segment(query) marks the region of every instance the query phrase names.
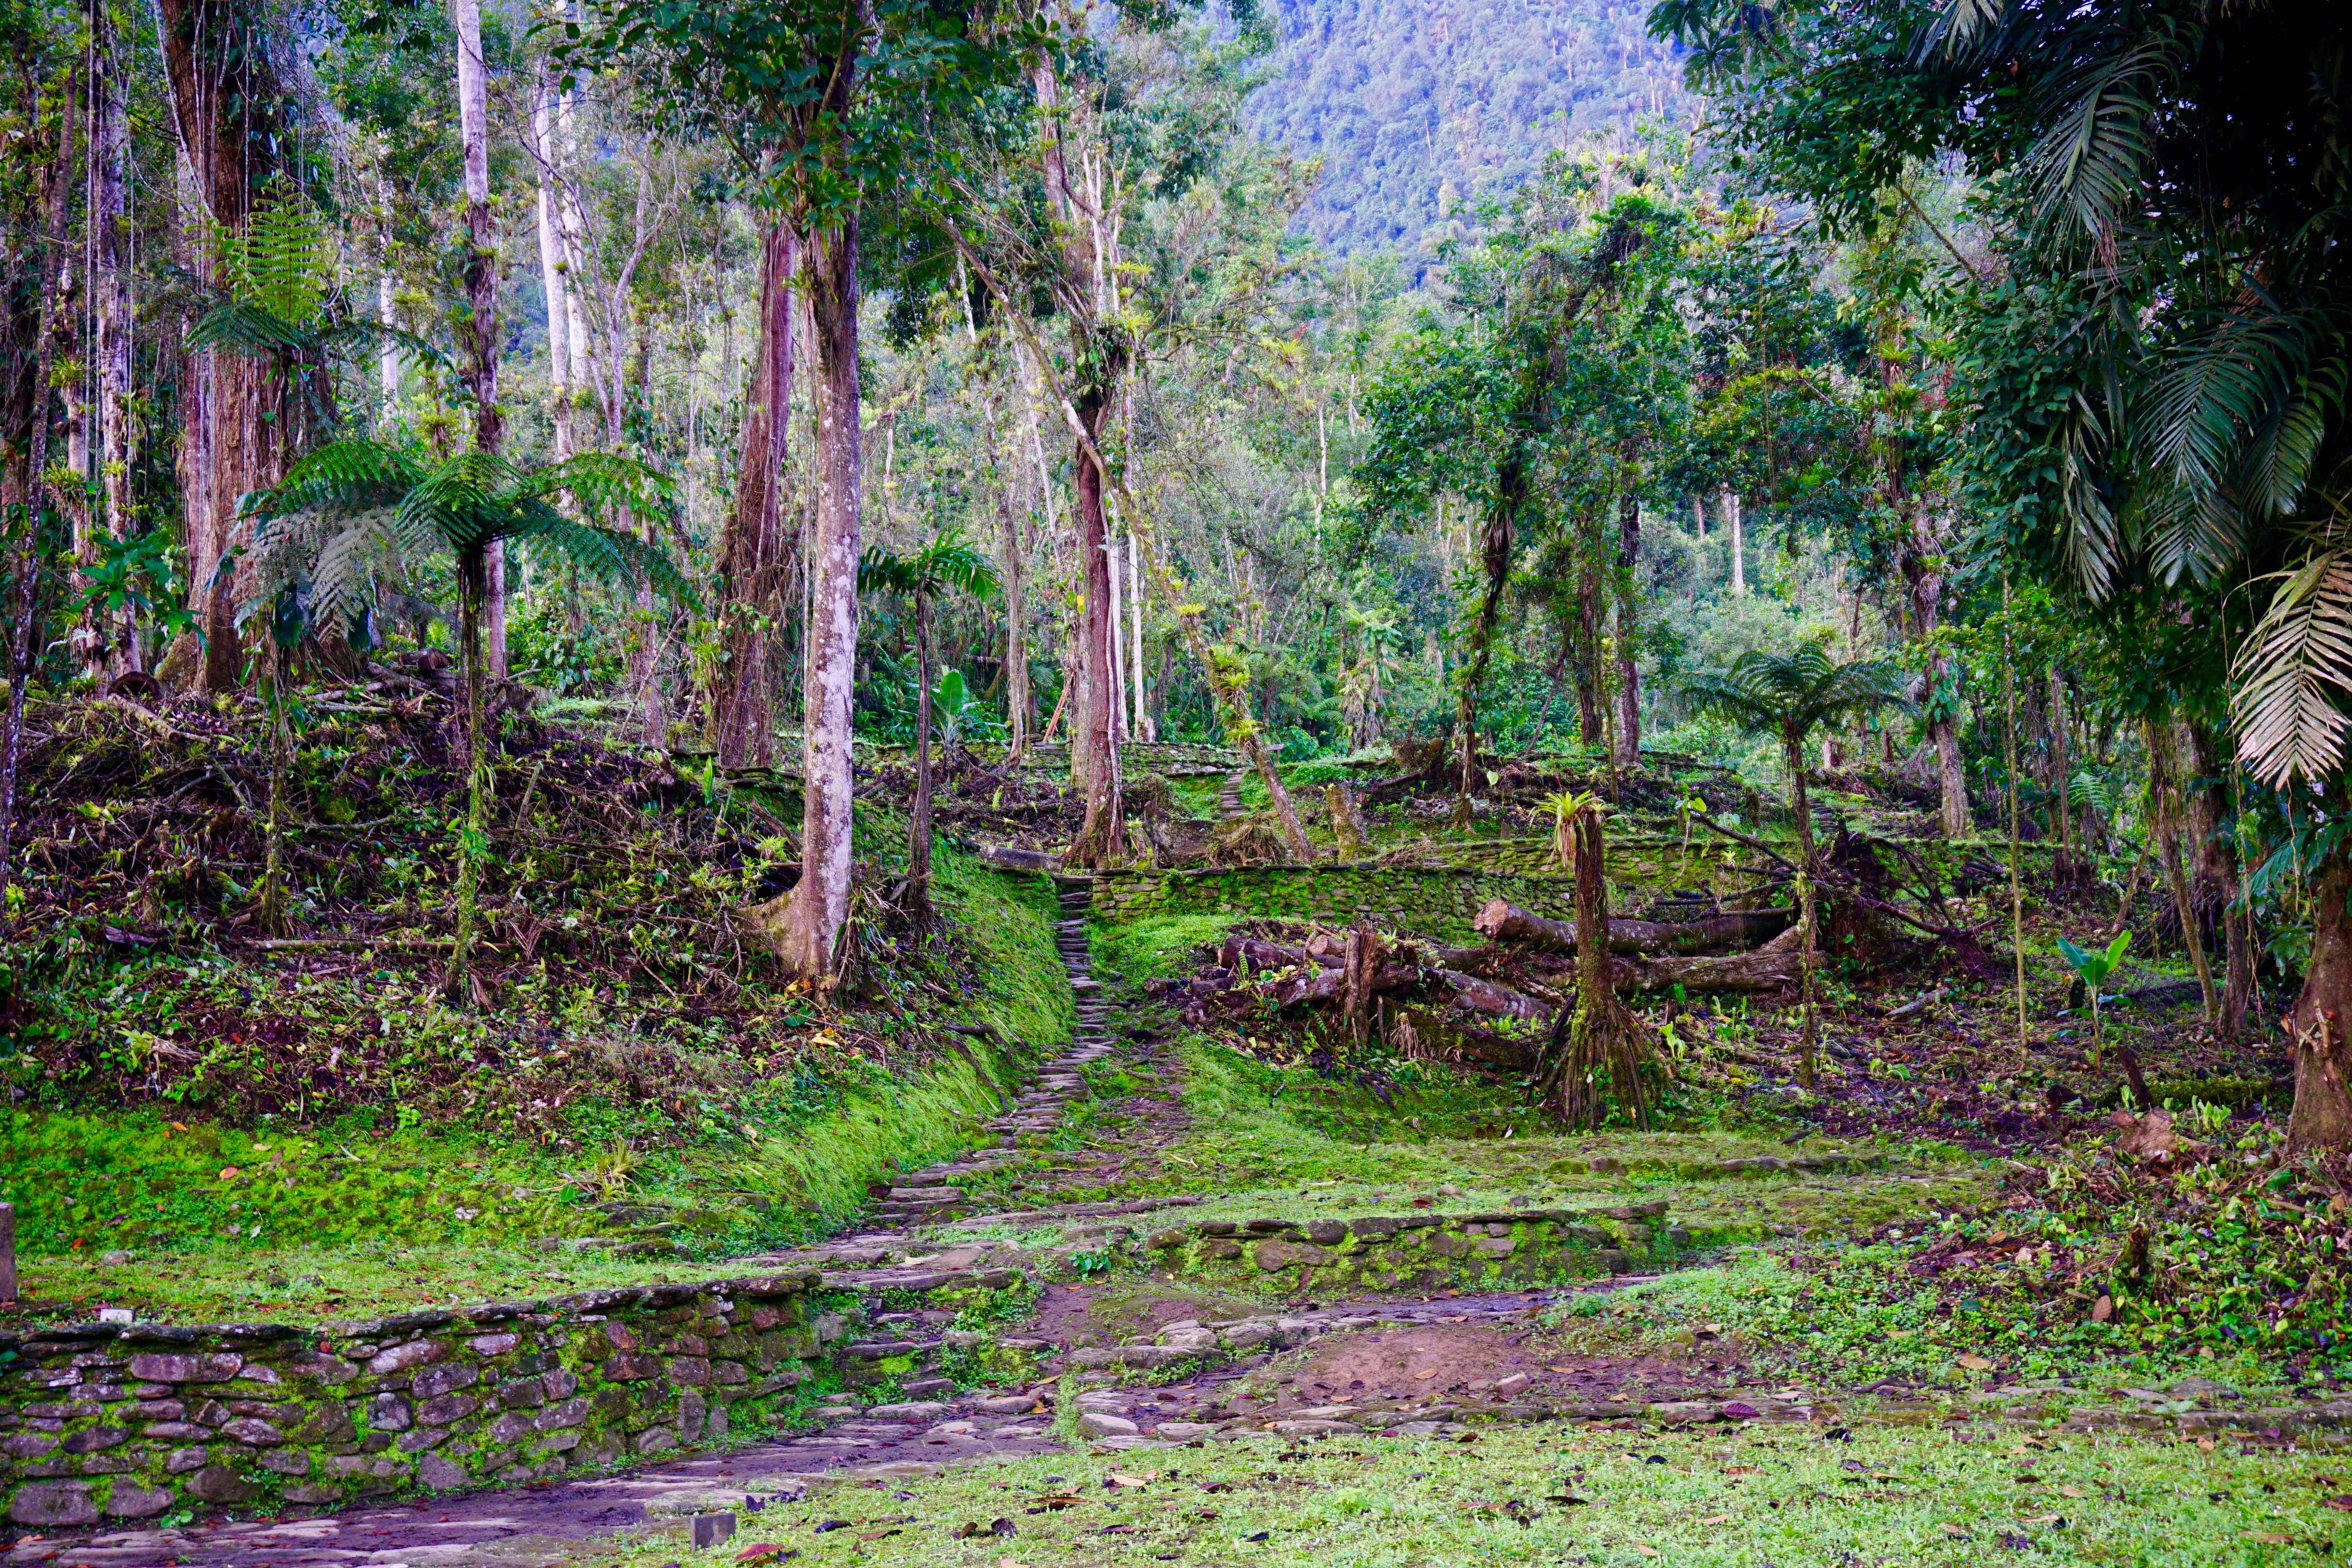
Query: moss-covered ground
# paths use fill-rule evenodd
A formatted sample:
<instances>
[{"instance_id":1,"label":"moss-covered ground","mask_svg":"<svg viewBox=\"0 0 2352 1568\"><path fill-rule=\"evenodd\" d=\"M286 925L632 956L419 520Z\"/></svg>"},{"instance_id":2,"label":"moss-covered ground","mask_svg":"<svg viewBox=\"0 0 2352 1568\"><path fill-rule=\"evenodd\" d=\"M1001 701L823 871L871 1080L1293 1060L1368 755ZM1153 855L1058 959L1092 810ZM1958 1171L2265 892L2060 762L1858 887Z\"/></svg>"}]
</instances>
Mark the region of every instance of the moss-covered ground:
<instances>
[{"instance_id":1,"label":"moss-covered ground","mask_svg":"<svg viewBox=\"0 0 2352 1568\"><path fill-rule=\"evenodd\" d=\"M446 1094L402 1100L308 1118L299 1103L236 1121L207 1119L203 1079L238 1071L238 1039L222 1038L173 1087L184 1092L124 1108L82 1091L59 1107L0 1112L0 1200L15 1204L26 1317L71 1318L113 1304L182 1321L270 1316L297 1321L681 1277L705 1261L809 1239L849 1218L875 1179L961 1152L1034 1055L1068 1039L1070 996L1051 947L1049 893L943 848L938 898L976 957L961 986L916 974L898 1011L810 1006L800 1027L781 1030L779 1071L748 1070L732 1053L699 1053L666 1037L657 1011L520 1042L499 1020L423 998L312 986L249 958L135 959L109 977L115 990L140 1002L103 1023L120 1039L185 1005L187 993L305 996L321 1016L361 1002L400 1062L444 1085L460 1071L493 1097L548 1085L566 1102L521 1116L450 1114ZM657 1095L629 1094L625 1079L635 1058L651 1058L668 1076ZM1019 1045L937 1030L959 1020Z\"/></svg>"},{"instance_id":2,"label":"moss-covered ground","mask_svg":"<svg viewBox=\"0 0 2352 1568\"><path fill-rule=\"evenodd\" d=\"M2132 1563L2139 1568L2251 1568L2325 1559L2352 1531L2331 1501L2347 1489L2341 1457L2221 1444L2158 1443L1996 1427L1957 1433L1857 1426L1833 1428L1753 1425L1675 1431L1497 1426L1458 1438L1351 1436L1300 1446L1270 1439L1126 1455L1075 1452L819 1484L804 1502L776 1504L743 1519L737 1536L708 1560L735 1561L754 1545L772 1544L802 1563L901 1568L1054 1568L1149 1563L1377 1568L1484 1563L1695 1564L1716 1568L1826 1568L1834 1564ZM577 1558L641 1568L692 1560L674 1525Z\"/></svg>"}]
</instances>

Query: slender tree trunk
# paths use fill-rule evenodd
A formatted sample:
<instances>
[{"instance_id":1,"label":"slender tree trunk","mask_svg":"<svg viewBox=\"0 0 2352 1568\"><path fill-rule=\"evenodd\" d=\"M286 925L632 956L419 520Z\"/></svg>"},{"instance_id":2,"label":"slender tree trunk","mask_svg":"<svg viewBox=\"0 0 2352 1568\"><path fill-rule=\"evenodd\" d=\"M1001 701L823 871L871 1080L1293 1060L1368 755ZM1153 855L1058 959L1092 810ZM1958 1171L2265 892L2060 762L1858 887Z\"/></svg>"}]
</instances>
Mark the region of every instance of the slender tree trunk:
<instances>
[{"instance_id":1,"label":"slender tree trunk","mask_svg":"<svg viewBox=\"0 0 2352 1568\"><path fill-rule=\"evenodd\" d=\"M1133 735L1125 640L1123 567L1118 546L1118 531L1113 517L1106 530L1105 545L1108 595L1106 632L1109 646L1107 660L1117 698L1112 703L1111 726L1115 742L1122 748Z\"/></svg>"},{"instance_id":2,"label":"slender tree trunk","mask_svg":"<svg viewBox=\"0 0 2352 1568\"><path fill-rule=\"evenodd\" d=\"M495 229L489 205L486 72L482 52L478 0L450 0L450 15L457 43L457 89L467 227L463 273L469 306L461 373L475 405L474 449L496 457L502 449L503 422L498 401L499 358ZM463 552L460 562L460 669L465 687L468 794L467 827L459 848L457 890L457 928L444 991L454 1000L464 1000L470 979L470 963L476 935L478 865L483 850L488 775L483 709L485 673L504 677L503 549L500 541Z\"/></svg>"},{"instance_id":3,"label":"slender tree trunk","mask_svg":"<svg viewBox=\"0 0 2352 1568\"><path fill-rule=\"evenodd\" d=\"M1706 517L1704 495L1696 491L1691 498L1696 531L1694 537L1702 543L1706 536Z\"/></svg>"},{"instance_id":4,"label":"slender tree trunk","mask_svg":"<svg viewBox=\"0 0 2352 1568\"><path fill-rule=\"evenodd\" d=\"M397 410L401 385L400 351L389 341L383 341L378 350L378 370L380 403L378 430L383 431ZM388 239L379 236L377 319L380 325L390 329L396 321L395 280L391 262Z\"/></svg>"},{"instance_id":5,"label":"slender tree trunk","mask_svg":"<svg viewBox=\"0 0 2352 1568\"><path fill-rule=\"evenodd\" d=\"M92 150L94 207L89 218L93 230L100 480L105 536L120 545L131 537L132 521L129 474L133 458L130 407L132 359L131 268L126 207L130 140L126 91L128 69L108 5L102 0L93 7L96 120ZM106 680L142 667L135 611L126 605L110 622L99 617L92 628L103 649L100 666L92 672Z\"/></svg>"},{"instance_id":6,"label":"slender tree trunk","mask_svg":"<svg viewBox=\"0 0 2352 1568\"><path fill-rule=\"evenodd\" d=\"M487 572L483 552L470 549L461 553L457 569L460 671L464 685L467 803L467 825L458 847L454 890L456 926L450 961L444 981L444 993L450 1000L463 1003L473 980L471 963L478 929L479 870L486 837L489 773L483 720L484 700L483 608Z\"/></svg>"},{"instance_id":7,"label":"slender tree trunk","mask_svg":"<svg viewBox=\"0 0 2352 1568\"><path fill-rule=\"evenodd\" d=\"M1099 389L1082 393L1075 406L1086 434L1076 452L1077 544L1082 600L1077 636L1084 701L1076 720L1085 743L1073 746L1074 762L1083 759L1079 783L1085 804L1085 821L1068 853L1070 864L1084 867L1106 866L1123 857L1125 847L1123 806L1117 785L1117 714L1120 700L1118 675L1111 662L1116 647L1103 473L1098 464L1099 438L1108 400Z\"/></svg>"},{"instance_id":8,"label":"slender tree trunk","mask_svg":"<svg viewBox=\"0 0 2352 1568\"><path fill-rule=\"evenodd\" d=\"M552 84L542 79L534 100L531 129L540 164L536 193L536 215L549 345L550 393L553 455L560 460L572 454L572 413L570 269L561 231L562 190L555 129L555 90Z\"/></svg>"},{"instance_id":9,"label":"slender tree trunk","mask_svg":"<svg viewBox=\"0 0 2352 1568\"><path fill-rule=\"evenodd\" d=\"M760 340L747 393L737 494L719 550L725 658L719 678L715 708L717 763L723 768L772 767L774 760L776 634L786 612L782 597L793 554L782 515L782 465L787 445L794 351L793 280L800 261L797 237L788 224L772 223L763 239L760 300Z\"/></svg>"},{"instance_id":10,"label":"slender tree trunk","mask_svg":"<svg viewBox=\"0 0 2352 1568\"><path fill-rule=\"evenodd\" d=\"M2254 942L2250 913L2238 906L2242 892L2240 862L2231 825L2231 803L2220 776L2225 767L2219 738L2193 719L2186 725L2193 775L2205 785L2187 797L2184 817L2199 881L2208 887L2220 908L2225 952L2217 1021L2222 1037L2234 1039L2243 1032L2249 1013L2255 1005L2259 954Z\"/></svg>"},{"instance_id":11,"label":"slender tree trunk","mask_svg":"<svg viewBox=\"0 0 2352 1568\"><path fill-rule=\"evenodd\" d=\"M1635 584L1640 546L1640 511L1638 500L1629 493L1619 500L1620 546L1617 562L1616 647L1618 665L1618 719L1615 736L1615 759L1619 768L1639 769L1641 735L1640 692L1636 650L1639 630Z\"/></svg>"},{"instance_id":12,"label":"slender tree trunk","mask_svg":"<svg viewBox=\"0 0 2352 1568\"><path fill-rule=\"evenodd\" d=\"M2053 879L2062 888L2078 880L2073 816L2069 796L2072 769L2067 697L2063 678L2053 665L2047 673L2048 708L2053 792L2052 812L2057 847L2053 862Z\"/></svg>"},{"instance_id":13,"label":"slender tree trunk","mask_svg":"<svg viewBox=\"0 0 2352 1568\"><path fill-rule=\"evenodd\" d=\"M1804 735L1794 731L1784 737L1785 762L1790 774L1792 801L1799 847L1798 890L1804 952L1801 976L1802 1021L1800 1058L1800 1080L1808 1090L1818 1086L1818 1021L1816 997L1816 972L1818 967L1817 866L1803 753Z\"/></svg>"},{"instance_id":14,"label":"slender tree trunk","mask_svg":"<svg viewBox=\"0 0 2352 1568\"><path fill-rule=\"evenodd\" d=\"M2017 704L2013 642L2005 619L2011 601L2010 578L2003 574L2003 665L2005 768L2008 786L2009 872L2011 898L2014 994L2019 1044L2024 1046L2027 1034L2026 968L2022 925L2020 805L2018 787Z\"/></svg>"},{"instance_id":15,"label":"slender tree trunk","mask_svg":"<svg viewBox=\"0 0 2352 1568\"><path fill-rule=\"evenodd\" d=\"M858 627L856 584L860 491L857 225L853 212L809 236L809 291L818 368L817 499L808 559L811 586L804 709L803 876L793 893L780 956L793 973L813 978L834 973L839 937L848 911L853 801L852 715Z\"/></svg>"},{"instance_id":16,"label":"slender tree trunk","mask_svg":"<svg viewBox=\"0 0 2352 1568\"><path fill-rule=\"evenodd\" d=\"M1145 666L1143 610L1140 585L1139 545L1134 530L1130 526L1128 538L1129 604L1133 623L1133 666L1136 733L1139 739L1149 742L1157 740L1156 728L1148 715Z\"/></svg>"},{"instance_id":17,"label":"slender tree trunk","mask_svg":"<svg viewBox=\"0 0 2352 1568\"><path fill-rule=\"evenodd\" d=\"M1744 533L1741 500L1737 492L1727 488L1719 494L1719 505L1727 525L1732 593L1734 597L1745 597L1747 591L1744 554Z\"/></svg>"},{"instance_id":18,"label":"slender tree trunk","mask_svg":"<svg viewBox=\"0 0 2352 1568\"><path fill-rule=\"evenodd\" d=\"M71 184L79 91L70 74L67 82L55 160L42 184L46 228L37 263L41 279L24 476L18 491L24 506L25 534L8 562L9 581L15 591L9 629L9 675L4 734L0 734L0 918L6 914L5 894L13 867L12 847L21 752L26 686L34 658L34 630L37 616L38 544L49 439L49 403L57 321L57 259L64 251L67 210Z\"/></svg>"},{"instance_id":19,"label":"slender tree trunk","mask_svg":"<svg viewBox=\"0 0 2352 1568\"><path fill-rule=\"evenodd\" d=\"M1576 646L1572 674L1579 715L1579 735L1581 745L1597 750L1606 742L1606 727L1602 712L1601 679L1601 584L1598 571L1588 563L1580 572L1576 600Z\"/></svg>"},{"instance_id":20,"label":"slender tree trunk","mask_svg":"<svg viewBox=\"0 0 2352 1568\"><path fill-rule=\"evenodd\" d=\"M457 88L467 226L467 252L463 268L471 316L466 379L476 404L476 450L493 457L502 450L503 416L499 405L499 325L497 314L497 237L489 202L487 111L487 75L481 43L479 0L449 0L450 16L457 38ZM505 541L493 539L485 551L483 585L483 632L489 675L502 681L508 674Z\"/></svg>"},{"instance_id":21,"label":"slender tree trunk","mask_svg":"<svg viewBox=\"0 0 2352 1568\"><path fill-rule=\"evenodd\" d=\"M1958 743L1954 694L1949 689L1954 675L1948 654L1937 649L1927 654L1927 678L1933 711L1927 728L1937 756L1942 831L1948 839L1963 837L1973 829ZM1924 502L1918 502L1920 519L1915 523L1913 542L1903 559L1915 634L1923 648L1932 649L1947 575L1929 535Z\"/></svg>"},{"instance_id":22,"label":"slender tree trunk","mask_svg":"<svg viewBox=\"0 0 2352 1568\"><path fill-rule=\"evenodd\" d=\"M2148 753L2150 805L2159 848L2159 858L2172 896L2184 945L2199 984L2204 1018L2210 1023L2218 1020L2220 1001L2203 943L2201 927L2184 871L2179 838L2182 812L2178 779L2178 762L2172 742L2173 723L2168 718L2143 720L2143 738Z\"/></svg>"},{"instance_id":23,"label":"slender tree trunk","mask_svg":"<svg viewBox=\"0 0 2352 1568\"><path fill-rule=\"evenodd\" d=\"M1454 740L1458 773L1457 820L1466 820L1471 798L1476 786L1476 713L1478 700L1491 660L1493 643L1515 547L1515 517L1527 494L1525 461L1515 455L1504 463L1482 536L1483 594L1473 626L1470 657L1461 677Z\"/></svg>"},{"instance_id":24,"label":"slender tree trunk","mask_svg":"<svg viewBox=\"0 0 2352 1568\"><path fill-rule=\"evenodd\" d=\"M2352 1148L2352 843L2338 839L2317 869L2315 880L2315 926L2303 988L2285 1021L2292 1038L2295 1090L2287 1132L2291 1151Z\"/></svg>"},{"instance_id":25,"label":"slender tree trunk","mask_svg":"<svg viewBox=\"0 0 2352 1568\"><path fill-rule=\"evenodd\" d=\"M917 779L909 841L908 871L911 909L919 925L928 925L931 919L930 889L932 836L932 763L930 743L933 722L931 626L929 594L919 590L915 595L916 636L918 671Z\"/></svg>"}]
</instances>

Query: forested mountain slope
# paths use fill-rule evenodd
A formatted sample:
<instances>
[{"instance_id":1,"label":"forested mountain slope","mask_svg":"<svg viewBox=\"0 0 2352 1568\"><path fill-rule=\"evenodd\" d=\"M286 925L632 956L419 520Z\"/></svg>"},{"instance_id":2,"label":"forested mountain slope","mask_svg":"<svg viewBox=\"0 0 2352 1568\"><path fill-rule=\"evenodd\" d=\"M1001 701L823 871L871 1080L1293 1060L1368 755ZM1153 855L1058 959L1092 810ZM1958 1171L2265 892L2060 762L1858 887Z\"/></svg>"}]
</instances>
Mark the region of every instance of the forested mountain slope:
<instances>
[{"instance_id":1,"label":"forested mountain slope","mask_svg":"<svg viewBox=\"0 0 2352 1568\"><path fill-rule=\"evenodd\" d=\"M1424 257L1445 233L1445 213L1456 201L1514 186L1539 166L1546 153L1569 139L1654 115L1685 121L1694 110L1674 50L1644 32L1645 3L1614 0L1276 0L1276 48L1268 64L1271 79L1246 100L1244 122L1259 138L1324 161L1324 176L1301 219L1307 231L1337 251L1389 245Z\"/></svg>"}]
</instances>

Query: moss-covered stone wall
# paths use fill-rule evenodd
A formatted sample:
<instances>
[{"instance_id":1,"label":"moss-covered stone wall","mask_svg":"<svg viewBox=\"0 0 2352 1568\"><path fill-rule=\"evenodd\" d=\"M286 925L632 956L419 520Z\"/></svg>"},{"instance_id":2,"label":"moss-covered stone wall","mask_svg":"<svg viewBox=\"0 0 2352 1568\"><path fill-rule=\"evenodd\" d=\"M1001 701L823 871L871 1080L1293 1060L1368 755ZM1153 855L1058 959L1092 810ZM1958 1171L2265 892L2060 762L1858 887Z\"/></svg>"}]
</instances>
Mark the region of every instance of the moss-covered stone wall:
<instances>
[{"instance_id":1,"label":"moss-covered stone wall","mask_svg":"<svg viewBox=\"0 0 2352 1568\"><path fill-rule=\"evenodd\" d=\"M1 1341L0 1488L10 1523L31 1527L72 1527L224 1505L332 1504L377 1494L532 1481L774 1425L830 1367L849 1321L822 1309L816 1273L595 1291L551 1301L415 1312L319 1331L279 1325L73 1325Z\"/></svg>"},{"instance_id":2,"label":"moss-covered stone wall","mask_svg":"<svg viewBox=\"0 0 2352 1568\"><path fill-rule=\"evenodd\" d=\"M1207 1221L1156 1233L1150 1240L1163 1270L1217 1280L1275 1278L1300 1291L1322 1291L1339 1288L1391 1290L1482 1288L1620 1273L1634 1267L1666 1263L1691 1237L1667 1226L1664 1200L1600 1209L1564 1209L1310 1220Z\"/></svg>"},{"instance_id":3,"label":"moss-covered stone wall","mask_svg":"<svg viewBox=\"0 0 2352 1568\"><path fill-rule=\"evenodd\" d=\"M1500 896L1544 916L1565 918L1570 912L1573 884L1566 877L1540 877L1466 868L1407 868L1362 863L1347 865L1277 866L1171 871L1110 870L1096 877L1093 912L1098 920L1117 921L1178 914L1225 913L1323 920L1339 926L1368 914L1378 924L1441 939L1471 941L1470 921L1487 900Z\"/></svg>"}]
</instances>

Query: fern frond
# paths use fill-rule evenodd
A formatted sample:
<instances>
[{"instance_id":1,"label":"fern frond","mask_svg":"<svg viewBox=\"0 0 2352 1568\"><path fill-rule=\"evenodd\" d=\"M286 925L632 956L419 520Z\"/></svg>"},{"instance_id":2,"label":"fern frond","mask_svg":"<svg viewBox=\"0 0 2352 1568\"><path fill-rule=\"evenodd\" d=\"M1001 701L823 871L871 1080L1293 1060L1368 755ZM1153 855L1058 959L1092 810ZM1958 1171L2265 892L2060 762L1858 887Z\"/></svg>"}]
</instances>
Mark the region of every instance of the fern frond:
<instances>
[{"instance_id":1,"label":"fern frond","mask_svg":"<svg viewBox=\"0 0 2352 1568\"><path fill-rule=\"evenodd\" d=\"M519 494L540 498L568 496L584 516L604 519L658 511L665 507L674 489L669 478L660 470L624 453L585 452L534 471L519 489Z\"/></svg>"},{"instance_id":2,"label":"fern frond","mask_svg":"<svg viewBox=\"0 0 2352 1568\"><path fill-rule=\"evenodd\" d=\"M304 353L318 345L317 334L257 303L228 299L207 309L191 329L185 343L192 350L212 349L250 357Z\"/></svg>"},{"instance_id":3,"label":"fern frond","mask_svg":"<svg viewBox=\"0 0 2352 1568\"><path fill-rule=\"evenodd\" d=\"M699 603L693 587L665 553L629 533L571 520L550 507L538 509L530 525L509 535L553 550L606 583L618 584L649 583L656 592L691 608Z\"/></svg>"}]
</instances>

